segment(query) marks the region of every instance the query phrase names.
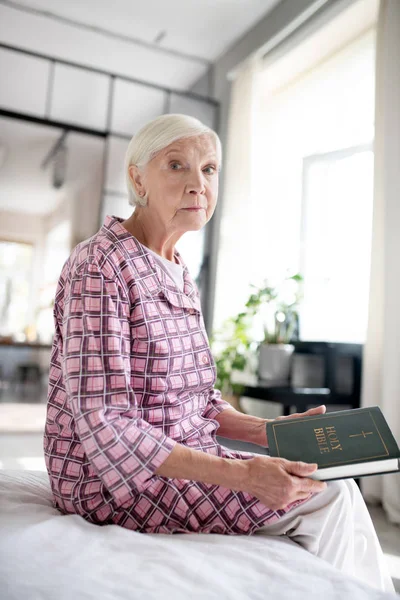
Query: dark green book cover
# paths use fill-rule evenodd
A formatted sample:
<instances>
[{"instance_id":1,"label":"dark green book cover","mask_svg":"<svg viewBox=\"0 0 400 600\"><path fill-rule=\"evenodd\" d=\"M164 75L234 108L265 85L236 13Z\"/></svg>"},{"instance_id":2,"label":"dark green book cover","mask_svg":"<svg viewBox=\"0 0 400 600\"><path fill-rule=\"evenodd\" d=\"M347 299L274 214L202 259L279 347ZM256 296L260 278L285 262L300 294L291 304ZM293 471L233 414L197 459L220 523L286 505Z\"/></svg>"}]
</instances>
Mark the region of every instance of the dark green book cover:
<instances>
[{"instance_id":1,"label":"dark green book cover","mask_svg":"<svg viewBox=\"0 0 400 600\"><path fill-rule=\"evenodd\" d=\"M382 461L400 457L400 451L392 433L379 407L371 407L333 412L315 416L272 421L267 424L267 435L271 457L279 457L294 461L301 461L309 463L317 463L319 469L338 466L369 462Z\"/></svg>"}]
</instances>

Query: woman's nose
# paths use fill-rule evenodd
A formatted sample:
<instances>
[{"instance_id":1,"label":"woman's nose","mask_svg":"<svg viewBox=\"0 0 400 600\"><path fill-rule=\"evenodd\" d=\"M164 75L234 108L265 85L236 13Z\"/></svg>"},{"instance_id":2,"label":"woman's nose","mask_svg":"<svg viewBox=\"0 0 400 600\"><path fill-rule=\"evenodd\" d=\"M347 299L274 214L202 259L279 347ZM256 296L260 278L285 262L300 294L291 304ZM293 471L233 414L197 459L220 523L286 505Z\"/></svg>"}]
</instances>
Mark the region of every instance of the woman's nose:
<instances>
[{"instance_id":1,"label":"woman's nose","mask_svg":"<svg viewBox=\"0 0 400 600\"><path fill-rule=\"evenodd\" d=\"M186 188L188 193L197 194L203 194L205 191L205 187L203 177L203 175L200 171L199 173L195 172L191 172L188 180Z\"/></svg>"}]
</instances>

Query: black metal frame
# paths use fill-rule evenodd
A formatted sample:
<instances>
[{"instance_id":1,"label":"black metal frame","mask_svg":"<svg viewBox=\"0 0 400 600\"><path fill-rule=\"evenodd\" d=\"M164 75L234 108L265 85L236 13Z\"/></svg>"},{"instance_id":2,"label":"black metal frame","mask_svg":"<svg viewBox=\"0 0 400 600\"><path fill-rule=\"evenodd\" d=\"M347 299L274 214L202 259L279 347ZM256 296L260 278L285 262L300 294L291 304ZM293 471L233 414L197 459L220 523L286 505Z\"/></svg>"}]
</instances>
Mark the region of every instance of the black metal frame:
<instances>
[{"instance_id":1,"label":"black metal frame","mask_svg":"<svg viewBox=\"0 0 400 600\"><path fill-rule=\"evenodd\" d=\"M53 82L54 67L57 63L76 68L86 71L107 76L111 78L117 78L127 82L134 83L161 91L167 92L169 98L173 94L191 98L198 101L207 102L219 107L219 102L211 97L201 95L194 92L187 92L144 81L136 78L130 77L117 73L83 65L72 61L48 56L44 54L20 48L0 42L0 48L20 53L26 55L53 62L52 76L50 77L47 97L48 109L50 109L51 99L50 101ZM108 109L111 109L109 104Z\"/></svg>"}]
</instances>

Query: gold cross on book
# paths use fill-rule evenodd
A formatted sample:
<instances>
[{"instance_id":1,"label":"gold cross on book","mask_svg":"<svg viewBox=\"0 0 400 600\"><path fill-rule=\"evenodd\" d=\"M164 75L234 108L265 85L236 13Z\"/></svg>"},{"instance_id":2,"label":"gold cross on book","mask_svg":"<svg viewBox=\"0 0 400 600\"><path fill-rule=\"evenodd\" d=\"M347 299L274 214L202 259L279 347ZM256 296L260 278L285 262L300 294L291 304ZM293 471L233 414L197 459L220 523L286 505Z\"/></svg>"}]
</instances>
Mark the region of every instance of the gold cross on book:
<instances>
[{"instance_id":1,"label":"gold cross on book","mask_svg":"<svg viewBox=\"0 0 400 600\"><path fill-rule=\"evenodd\" d=\"M362 429L362 432L358 434L354 434L349 436L350 437L354 437L363 436L365 438L367 435L372 434L374 433L372 432L364 432Z\"/></svg>"}]
</instances>

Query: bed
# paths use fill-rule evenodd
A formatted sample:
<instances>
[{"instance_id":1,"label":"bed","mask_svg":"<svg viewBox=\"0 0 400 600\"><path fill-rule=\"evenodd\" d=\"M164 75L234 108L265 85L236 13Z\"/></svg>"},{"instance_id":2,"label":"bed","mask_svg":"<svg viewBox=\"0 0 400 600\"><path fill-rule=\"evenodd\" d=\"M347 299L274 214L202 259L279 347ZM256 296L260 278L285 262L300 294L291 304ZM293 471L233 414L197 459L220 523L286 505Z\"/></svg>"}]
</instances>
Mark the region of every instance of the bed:
<instances>
[{"instance_id":1,"label":"bed","mask_svg":"<svg viewBox=\"0 0 400 600\"><path fill-rule=\"evenodd\" d=\"M339 600L394 599L398 596L377 591L351 577L345 576L325 562L313 556L289 539L268 537L261 532L251 536L228 536L213 534L183 534L179 535L143 534L126 530L114 525L101 527L93 525L74 515L62 516L52 507L50 487L46 473L38 471L14 471L2 470L0 474L0 599L5 600L149 600L158 599L190 600L199 599L238 600L275 599Z\"/></svg>"}]
</instances>

